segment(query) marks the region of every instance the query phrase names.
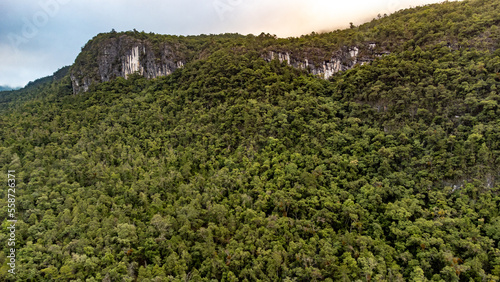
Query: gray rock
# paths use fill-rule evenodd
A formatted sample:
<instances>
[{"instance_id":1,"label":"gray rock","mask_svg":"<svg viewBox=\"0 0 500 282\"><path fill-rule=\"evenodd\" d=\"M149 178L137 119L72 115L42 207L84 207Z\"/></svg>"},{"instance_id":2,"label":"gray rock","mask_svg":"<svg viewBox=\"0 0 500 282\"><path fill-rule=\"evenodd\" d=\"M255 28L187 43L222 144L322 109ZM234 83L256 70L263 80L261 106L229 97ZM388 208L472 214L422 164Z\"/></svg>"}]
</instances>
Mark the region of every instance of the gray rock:
<instances>
[{"instance_id":1,"label":"gray rock","mask_svg":"<svg viewBox=\"0 0 500 282\"><path fill-rule=\"evenodd\" d=\"M166 43L162 44L157 52L154 51L152 43L134 38L126 35L115 38L109 38L96 43L92 42L86 46L76 60L74 65L70 73L74 94L88 90L91 84L110 81L118 77L122 77L126 78L133 73L137 73L149 79L155 78L168 75L180 67L184 66L185 62L182 56L177 56L176 47Z\"/></svg>"}]
</instances>

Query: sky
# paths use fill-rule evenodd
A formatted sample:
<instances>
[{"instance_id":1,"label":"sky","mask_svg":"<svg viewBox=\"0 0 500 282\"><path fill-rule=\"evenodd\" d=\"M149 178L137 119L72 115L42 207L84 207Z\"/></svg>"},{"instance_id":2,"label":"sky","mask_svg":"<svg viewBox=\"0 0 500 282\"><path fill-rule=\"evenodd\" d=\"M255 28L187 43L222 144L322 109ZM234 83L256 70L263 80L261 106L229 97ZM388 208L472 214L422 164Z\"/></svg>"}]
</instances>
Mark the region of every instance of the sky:
<instances>
[{"instance_id":1,"label":"sky","mask_svg":"<svg viewBox=\"0 0 500 282\"><path fill-rule=\"evenodd\" d=\"M52 74L61 67L72 64L86 42L100 32L136 30L163 34L182 35L217 34L226 32L257 35L262 32L274 34L280 37L298 36L315 32L324 32L348 27L350 22L358 25L371 20L378 15L389 14L401 9L444 1L417 0L224 0L74 0L0 0L0 84L15 87L23 86L30 81Z\"/></svg>"}]
</instances>

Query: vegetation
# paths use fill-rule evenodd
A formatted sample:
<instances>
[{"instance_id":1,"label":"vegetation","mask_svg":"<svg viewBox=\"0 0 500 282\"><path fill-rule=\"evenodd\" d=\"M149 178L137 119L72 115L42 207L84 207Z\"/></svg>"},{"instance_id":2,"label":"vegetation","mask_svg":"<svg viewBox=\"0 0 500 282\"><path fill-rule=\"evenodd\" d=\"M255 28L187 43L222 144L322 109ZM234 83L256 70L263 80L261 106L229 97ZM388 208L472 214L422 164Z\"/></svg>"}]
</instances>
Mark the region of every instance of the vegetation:
<instances>
[{"instance_id":1,"label":"vegetation","mask_svg":"<svg viewBox=\"0 0 500 282\"><path fill-rule=\"evenodd\" d=\"M499 1L462 1L408 10L338 33L358 35L375 28L395 42L393 53L339 74L326 81L277 61L265 62L257 48L249 48L243 36L227 36L227 45L187 64L169 76L151 80L135 75L92 86L88 92L73 96L68 75L0 97L0 165L2 173L16 169L18 221L16 227L18 270L14 280L6 270L7 244L0 253L0 276L2 280L35 281L464 281L500 281L500 273L500 79L500 54L496 39L487 36L481 45L476 36L446 28L450 41L454 35L462 47L449 46L411 30L401 35L390 22L428 22L433 31L442 32L434 17L437 12L442 20L457 17L450 25L476 26L480 32L494 30ZM291 39L307 44L319 38L329 43L334 33ZM472 17L462 18L453 12L468 6ZM2 191L0 206L7 207L7 198ZM7 219L7 208L1 208L0 218ZM0 233L1 242L6 242L7 232ZM280 39L262 36L274 44ZM241 42L244 52L230 41ZM213 38L200 36L199 42Z\"/></svg>"}]
</instances>

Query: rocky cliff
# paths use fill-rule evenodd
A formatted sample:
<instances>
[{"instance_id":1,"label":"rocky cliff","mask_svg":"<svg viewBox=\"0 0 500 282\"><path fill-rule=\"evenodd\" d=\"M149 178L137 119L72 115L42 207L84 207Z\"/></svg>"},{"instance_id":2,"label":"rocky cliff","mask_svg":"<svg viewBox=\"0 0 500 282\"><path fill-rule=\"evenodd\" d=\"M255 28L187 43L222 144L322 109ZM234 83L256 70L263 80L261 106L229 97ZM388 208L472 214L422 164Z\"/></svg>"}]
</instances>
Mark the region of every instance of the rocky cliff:
<instances>
[{"instance_id":1,"label":"rocky cliff","mask_svg":"<svg viewBox=\"0 0 500 282\"><path fill-rule=\"evenodd\" d=\"M91 84L109 81L118 77L126 78L133 73L137 73L147 78L155 78L168 75L180 68L190 61L207 57L211 50L217 49L217 47L194 47L185 41L179 40L153 40L157 37L139 38L126 34L107 34L98 36L85 45L70 72L74 94L88 90ZM259 51L263 59L269 62L275 59L288 64L293 67L302 69L326 79L338 72L348 70L356 65L370 62L387 52L375 51L376 43L366 43L355 46L345 46L335 50L306 48L301 50L292 51L280 46L265 46ZM207 41L205 45L213 45L218 43Z\"/></svg>"},{"instance_id":2,"label":"rocky cliff","mask_svg":"<svg viewBox=\"0 0 500 282\"><path fill-rule=\"evenodd\" d=\"M127 78L130 74L137 73L148 78L154 78L168 75L185 64L185 55L180 45L174 43L170 44L166 42L156 45L146 40L142 40L126 35L102 39L89 42L82 50L71 70L70 75L74 94L88 90L89 86L93 83L105 82L120 77Z\"/></svg>"},{"instance_id":3,"label":"rocky cliff","mask_svg":"<svg viewBox=\"0 0 500 282\"><path fill-rule=\"evenodd\" d=\"M262 57L269 62L276 58L281 62L285 62L293 67L307 70L311 73L319 76L325 79L329 78L336 73L347 70L354 67L356 65L362 65L371 62L376 58L390 53L387 51L375 51L376 45L375 43L366 43L358 46L344 47L339 50L319 50L323 59L318 59L318 55L315 58L307 57L311 54L318 53L317 49L315 53L307 49L297 54L286 51L269 51Z\"/></svg>"}]
</instances>

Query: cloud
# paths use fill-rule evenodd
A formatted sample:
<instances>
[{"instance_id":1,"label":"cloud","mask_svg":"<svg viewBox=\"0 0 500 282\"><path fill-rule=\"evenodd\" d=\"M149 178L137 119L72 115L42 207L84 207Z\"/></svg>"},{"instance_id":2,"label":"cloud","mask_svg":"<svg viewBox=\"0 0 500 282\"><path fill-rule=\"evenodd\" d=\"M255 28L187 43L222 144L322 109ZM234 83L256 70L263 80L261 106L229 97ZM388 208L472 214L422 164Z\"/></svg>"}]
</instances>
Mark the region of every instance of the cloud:
<instances>
[{"instance_id":1,"label":"cloud","mask_svg":"<svg viewBox=\"0 0 500 282\"><path fill-rule=\"evenodd\" d=\"M4 44L0 44L0 74L2 81L1 85L18 86L23 86L28 82L51 74L60 67L58 62L52 56L52 54L41 51L39 52L28 52L17 50L15 50L9 46ZM37 66L32 68L27 66Z\"/></svg>"}]
</instances>

